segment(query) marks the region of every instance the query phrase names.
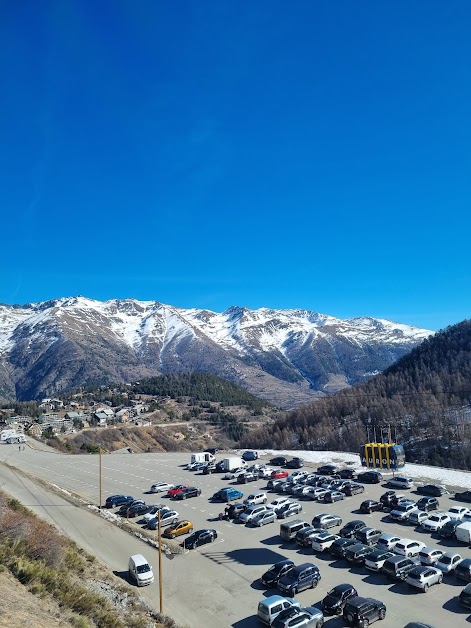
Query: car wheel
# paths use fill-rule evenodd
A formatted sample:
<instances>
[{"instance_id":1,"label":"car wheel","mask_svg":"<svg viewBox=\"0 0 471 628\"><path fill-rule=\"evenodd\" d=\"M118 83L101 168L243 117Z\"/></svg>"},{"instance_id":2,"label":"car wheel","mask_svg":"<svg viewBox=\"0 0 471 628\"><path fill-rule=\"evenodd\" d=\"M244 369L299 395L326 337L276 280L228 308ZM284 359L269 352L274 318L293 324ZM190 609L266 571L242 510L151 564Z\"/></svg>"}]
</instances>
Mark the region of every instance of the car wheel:
<instances>
[{"instance_id":1,"label":"car wheel","mask_svg":"<svg viewBox=\"0 0 471 628\"><path fill-rule=\"evenodd\" d=\"M171 534L168 536L172 539L174 539L176 535L175 534Z\"/></svg>"},{"instance_id":2,"label":"car wheel","mask_svg":"<svg viewBox=\"0 0 471 628\"><path fill-rule=\"evenodd\" d=\"M363 621L363 627L366 628L369 626L369 621L366 617Z\"/></svg>"},{"instance_id":3,"label":"car wheel","mask_svg":"<svg viewBox=\"0 0 471 628\"><path fill-rule=\"evenodd\" d=\"M427 583L425 583L424 586L424 592L427 592L429 588L430 585Z\"/></svg>"},{"instance_id":4,"label":"car wheel","mask_svg":"<svg viewBox=\"0 0 471 628\"><path fill-rule=\"evenodd\" d=\"M441 584L443 580L443 576L440 576L438 579L438 584Z\"/></svg>"},{"instance_id":5,"label":"car wheel","mask_svg":"<svg viewBox=\"0 0 471 628\"><path fill-rule=\"evenodd\" d=\"M213 537L212 535L210 542L213 543L214 543L215 539L214 535Z\"/></svg>"},{"instance_id":6,"label":"car wheel","mask_svg":"<svg viewBox=\"0 0 471 628\"><path fill-rule=\"evenodd\" d=\"M379 613L379 619L383 621L386 615L386 610L383 608L382 608ZM368 624L363 624L366 625Z\"/></svg>"},{"instance_id":7,"label":"car wheel","mask_svg":"<svg viewBox=\"0 0 471 628\"><path fill-rule=\"evenodd\" d=\"M317 628L322 628L323 624L324 626L324 621L325 620L321 619L317 622L316 627Z\"/></svg>"},{"instance_id":8,"label":"car wheel","mask_svg":"<svg viewBox=\"0 0 471 628\"><path fill-rule=\"evenodd\" d=\"M354 620L355 619L353 614L352 613L348 613L350 614L347 614L346 618L349 623L352 623Z\"/></svg>"}]
</instances>

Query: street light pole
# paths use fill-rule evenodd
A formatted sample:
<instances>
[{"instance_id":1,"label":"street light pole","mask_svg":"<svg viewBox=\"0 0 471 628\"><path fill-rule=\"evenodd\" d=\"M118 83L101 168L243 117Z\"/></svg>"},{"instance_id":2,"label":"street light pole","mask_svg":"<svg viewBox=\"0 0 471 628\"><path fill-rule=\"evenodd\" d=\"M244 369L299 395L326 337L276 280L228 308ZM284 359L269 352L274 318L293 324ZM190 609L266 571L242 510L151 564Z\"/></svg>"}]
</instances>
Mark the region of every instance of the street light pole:
<instances>
[{"instance_id":1,"label":"street light pole","mask_svg":"<svg viewBox=\"0 0 471 628\"><path fill-rule=\"evenodd\" d=\"M160 609L160 613L163 613L163 597L162 574L162 551L161 528L161 513L159 508L158 513L158 555L159 577L159 595Z\"/></svg>"},{"instance_id":2,"label":"street light pole","mask_svg":"<svg viewBox=\"0 0 471 628\"><path fill-rule=\"evenodd\" d=\"M99 451L99 509L101 512L102 506L102 450L100 446Z\"/></svg>"}]
</instances>

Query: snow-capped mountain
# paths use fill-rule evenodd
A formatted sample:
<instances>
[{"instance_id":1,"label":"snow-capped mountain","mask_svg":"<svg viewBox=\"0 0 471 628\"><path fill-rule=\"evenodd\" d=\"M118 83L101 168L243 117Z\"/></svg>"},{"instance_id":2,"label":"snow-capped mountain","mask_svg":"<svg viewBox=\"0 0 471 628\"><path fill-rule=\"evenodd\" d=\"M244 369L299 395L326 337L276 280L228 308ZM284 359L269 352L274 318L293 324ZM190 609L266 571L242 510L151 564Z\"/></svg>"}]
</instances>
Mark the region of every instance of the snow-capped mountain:
<instances>
[{"instance_id":1,"label":"snow-capped mountain","mask_svg":"<svg viewBox=\"0 0 471 628\"><path fill-rule=\"evenodd\" d=\"M313 397L332 392L361 381L381 371L429 336L433 332L384 320L365 317L343 320L306 310L274 310L266 308L255 310L233 306L221 314L206 310L177 308L154 301L123 300L97 301L80 296L21 306L0 305L0 398L24 400L49 396L91 383L129 382L167 372L198 371L209 372L239 384L251 392L282 407L294 407L310 401Z\"/></svg>"}]
</instances>

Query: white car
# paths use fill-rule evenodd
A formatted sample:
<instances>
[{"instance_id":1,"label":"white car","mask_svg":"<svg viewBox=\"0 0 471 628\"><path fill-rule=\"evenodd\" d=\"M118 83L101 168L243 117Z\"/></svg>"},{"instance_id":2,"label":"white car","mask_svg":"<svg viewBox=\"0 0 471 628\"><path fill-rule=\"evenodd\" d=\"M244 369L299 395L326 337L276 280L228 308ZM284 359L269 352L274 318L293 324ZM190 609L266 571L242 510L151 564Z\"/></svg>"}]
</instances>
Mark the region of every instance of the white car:
<instances>
[{"instance_id":1,"label":"white car","mask_svg":"<svg viewBox=\"0 0 471 628\"><path fill-rule=\"evenodd\" d=\"M290 475L288 476L287 481L298 481L303 478L310 474L306 471L302 470L297 470L299 471L295 471Z\"/></svg>"},{"instance_id":2,"label":"white car","mask_svg":"<svg viewBox=\"0 0 471 628\"><path fill-rule=\"evenodd\" d=\"M163 482L159 482L152 485L150 491L152 493L162 492L166 492L171 489L174 488L174 484L167 483Z\"/></svg>"},{"instance_id":3,"label":"white car","mask_svg":"<svg viewBox=\"0 0 471 628\"><path fill-rule=\"evenodd\" d=\"M422 527L424 531L435 532L441 529L447 522L451 521L451 517L447 514L443 512L436 512L427 519L422 523Z\"/></svg>"},{"instance_id":4,"label":"white car","mask_svg":"<svg viewBox=\"0 0 471 628\"><path fill-rule=\"evenodd\" d=\"M420 526L429 516L429 514L423 511L418 509L414 509L408 514L407 519L407 523L409 523L413 525Z\"/></svg>"},{"instance_id":5,"label":"white car","mask_svg":"<svg viewBox=\"0 0 471 628\"><path fill-rule=\"evenodd\" d=\"M294 494L295 496L299 497L308 496L309 493L312 489L312 487L303 485L301 485L295 489Z\"/></svg>"},{"instance_id":6,"label":"white car","mask_svg":"<svg viewBox=\"0 0 471 628\"><path fill-rule=\"evenodd\" d=\"M267 496L265 492L262 492L258 493L250 493L246 499L244 499L243 503L247 505L264 504L268 501Z\"/></svg>"},{"instance_id":7,"label":"white car","mask_svg":"<svg viewBox=\"0 0 471 628\"><path fill-rule=\"evenodd\" d=\"M324 496L327 492L327 490L319 487L310 487L310 490L305 493L304 496L312 500L322 500Z\"/></svg>"},{"instance_id":8,"label":"white car","mask_svg":"<svg viewBox=\"0 0 471 628\"><path fill-rule=\"evenodd\" d=\"M268 509L275 510L290 502L289 498L285 497L279 497L269 504L267 506Z\"/></svg>"},{"instance_id":9,"label":"white car","mask_svg":"<svg viewBox=\"0 0 471 628\"><path fill-rule=\"evenodd\" d=\"M223 479L236 479L241 475L246 473L246 469L244 468L238 468L226 473L223 477Z\"/></svg>"},{"instance_id":10,"label":"white car","mask_svg":"<svg viewBox=\"0 0 471 628\"><path fill-rule=\"evenodd\" d=\"M174 510L167 510L161 513L160 518L160 522L161 526L166 526L174 523L178 520L179 516L178 512ZM158 517L154 516L153 518L149 520L147 524L147 528L155 530L158 528Z\"/></svg>"},{"instance_id":11,"label":"white car","mask_svg":"<svg viewBox=\"0 0 471 628\"><path fill-rule=\"evenodd\" d=\"M409 489L413 487L413 482L412 478L403 476L396 476L389 479L386 484L389 487L405 489Z\"/></svg>"},{"instance_id":12,"label":"white car","mask_svg":"<svg viewBox=\"0 0 471 628\"><path fill-rule=\"evenodd\" d=\"M141 518L147 522L153 519L157 516L158 511L160 511L161 515L166 511L171 510L169 507L161 504L152 507L152 509Z\"/></svg>"},{"instance_id":13,"label":"white car","mask_svg":"<svg viewBox=\"0 0 471 628\"><path fill-rule=\"evenodd\" d=\"M443 550L426 546L422 548L418 555L418 557L422 565L435 565L439 561L443 554Z\"/></svg>"},{"instance_id":14,"label":"white car","mask_svg":"<svg viewBox=\"0 0 471 628\"><path fill-rule=\"evenodd\" d=\"M334 535L329 533L330 532L324 531L326 532L320 533L312 538L312 549L317 552L322 552L330 548L334 541L340 538L338 535Z\"/></svg>"},{"instance_id":15,"label":"white car","mask_svg":"<svg viewBox=\"0 0 471 628\"><path fill-rule=\"evenodd\" d=\"M445 552L436 563L435 566L439 569L444 573L449 573L453 571L456 567L463 559L461 555L455 552Z\"/></svg>"},{"instance_id":16,"label":"white car","mask_svg":"<svg viewBox=\"0 0 471 628\"><path fill-rule=\"evenodd\" d=\"M271 474L272 473L274 469L263 466L258 470L258 474L259 478L266 478L264 479L270 478Z\"/></svg>"},{"instance_id":17,"label":"white car","mask_svg":"<svg viewBox=\"0 0 471 628\"><path fill-rule=\"evenodd\" d=\"M470 514L470 510L468 508L464 507L457 506L453 506L449 508L449 510L445 513L451 517L451 519L457 520L461 521Z\"/></svg>"},{"instance_id":18,"label":"white car","mask_svg":"<svg viewBox=\"0 0 471 628\"><path fill-rule=\"evenodd\" d=\"M426 546L424 542L414 540L410 539L402 539L397 542L392 550L395 554L407 557L408 558L417 556L424 547Z\"/></svg>"}]
</instances>

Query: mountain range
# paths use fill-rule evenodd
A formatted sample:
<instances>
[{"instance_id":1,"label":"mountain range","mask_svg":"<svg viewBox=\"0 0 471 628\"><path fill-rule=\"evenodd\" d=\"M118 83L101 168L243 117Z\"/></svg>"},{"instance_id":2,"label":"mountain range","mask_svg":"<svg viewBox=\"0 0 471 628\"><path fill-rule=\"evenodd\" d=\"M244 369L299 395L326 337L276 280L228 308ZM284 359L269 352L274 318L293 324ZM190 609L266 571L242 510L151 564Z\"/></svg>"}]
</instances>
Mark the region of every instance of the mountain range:
<instances>
[{"instance_id":1,"label":"mountain range","mask_svg":"<svg viewBox=\"0 0 471 628\"><path fill-rule=\"evenodd\" d=\"M28 400L51 396L91 384L130 382L164 373L189 372L208 372L238 384L253 394L283 408L292 408L366 380L383 370L431 335L431 331L380 319L361 317L344 320L302 309L280 310L264 308L253 310L242 307L232 307L221 313L198 309L183 309L153 301L139 301L134 299L99 301L80 296L18 306L0 305L0 400Z\"/></svg>"}]
</instances>

